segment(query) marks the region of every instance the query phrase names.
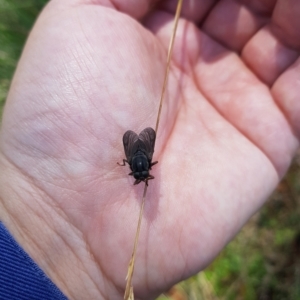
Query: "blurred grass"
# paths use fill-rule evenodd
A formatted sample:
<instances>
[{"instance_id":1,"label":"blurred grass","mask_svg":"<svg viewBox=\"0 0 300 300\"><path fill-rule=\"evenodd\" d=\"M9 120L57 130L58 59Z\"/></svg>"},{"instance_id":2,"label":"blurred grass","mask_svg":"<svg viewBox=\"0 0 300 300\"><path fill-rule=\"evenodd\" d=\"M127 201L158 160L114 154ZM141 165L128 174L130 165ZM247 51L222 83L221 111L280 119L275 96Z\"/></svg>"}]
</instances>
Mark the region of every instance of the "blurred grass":
<instances>
[{"instance_id":1,"label":"blurred grass","mask_svg":"<svg viewBox=\"0 0 300 300\"><path fill-rule=\"evenodd\" d=\"M26 39L35 19L40 11L47 1L45 0L0 0L0 114L1 116L4 103L10 83L12 77Z\"/></svg>"},{"instance_id":2,"label":"blurred grass","mask_svg":"<svg viewBox=\"0 0 300 300\"><path fill-rule=\"evenodd\" d=\"M238 235L220 254L216 259L206 270L175 286L165 295L160 296L159 300L183 300L187 299L224 300L237 300L241 299L250 300L260 299L265 300L300 300L300 180L300 153L292 165L289 172L279 186L263 209L252 218ZM43 0L0 0L0 116L12 76L27 36L38 14L47 1Z\"/></svg>"}]
</instances>

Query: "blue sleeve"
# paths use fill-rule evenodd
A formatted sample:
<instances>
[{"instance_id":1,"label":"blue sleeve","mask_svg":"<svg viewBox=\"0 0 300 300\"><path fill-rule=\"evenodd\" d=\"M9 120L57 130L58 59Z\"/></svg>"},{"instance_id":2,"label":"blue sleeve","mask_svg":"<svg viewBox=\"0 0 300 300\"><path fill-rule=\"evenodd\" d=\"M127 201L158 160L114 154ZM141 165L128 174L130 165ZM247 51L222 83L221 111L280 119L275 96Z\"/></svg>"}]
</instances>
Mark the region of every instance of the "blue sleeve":
<instances>
[{"instance_id":1,"label":"blue sleeve","mask_svg":"<svg viewBox=\"0 0 300 300\"><path fill-rule=\"evenodd\" d=\"M17 243L0 221L0 300L68 300L63 294L51 281L45 274Z\"/></svg>"}]
</instances>

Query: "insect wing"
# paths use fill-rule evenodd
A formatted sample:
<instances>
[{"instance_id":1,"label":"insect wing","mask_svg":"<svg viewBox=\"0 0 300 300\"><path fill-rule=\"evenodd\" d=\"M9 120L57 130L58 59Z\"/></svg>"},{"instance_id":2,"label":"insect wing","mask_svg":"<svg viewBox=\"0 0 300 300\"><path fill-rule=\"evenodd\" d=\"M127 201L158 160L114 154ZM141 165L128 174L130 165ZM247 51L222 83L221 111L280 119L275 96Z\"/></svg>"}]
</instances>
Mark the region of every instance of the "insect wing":
<instances>
[{"instance_id":1,"label":"insect wing","mask_svg":"<svg viewBox=\"0 0 300 300\"><path fill-rule=\"evenodd\" d=\"M156 135L155 131L151 127L147 127L149 128L146 128L139 134L138 139L139 137L140 146L143 145L142 147L143 147L146 152L147 153L145 153L150 161L152 160L152 155L153 157L155 143Z\"/></svg>"},{"instance_id":2,"label":"insect wing","mask_svg":"<svg viewBox=\"0 0 300 300\"><path fill-rule=\"evenodd\" d=\"M130 130L127 130L123 136L123 142L125 154L128 162L131 163L132 158L138 147L138 143L139 137L136 133Z\"/></svg>"}]
</instances>

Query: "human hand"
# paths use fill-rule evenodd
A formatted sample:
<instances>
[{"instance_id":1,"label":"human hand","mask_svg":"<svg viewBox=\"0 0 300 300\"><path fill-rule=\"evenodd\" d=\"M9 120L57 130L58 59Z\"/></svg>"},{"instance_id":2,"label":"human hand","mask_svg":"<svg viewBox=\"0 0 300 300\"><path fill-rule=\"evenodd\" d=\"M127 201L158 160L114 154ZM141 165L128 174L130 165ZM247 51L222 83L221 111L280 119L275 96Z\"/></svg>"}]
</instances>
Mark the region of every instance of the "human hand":
<instances>
[{"instance_id":1,"label":"human hand","mask_svg":"<svg viewBox=\"0 0 300 300\"><path fill-rule=\"evenodd\" d=\"M2 171L0 177L1 218L22 246L67 296L73 299L121 299L124 290L127 267L131 254L144 184L133 186L134 179L127 175L130 169L116 165L124 158L122 135L128 129L139 132L146 127L155 125L166 60L166 51L170 38L176 1L161 2L161 8L146 14L153 4L148 1L114 1L114 5L109 2L81 0L52 0L37 22L26 45L12 84L4 113L0 142ZM151 171L155 178L149 185L139 242L133 281L136 298L152 298L175 283L203 269L263 203L286 171L299 144L300 121L299 92L299 58L300 8L297 1L248 1L248 9L235 1L210 2L186 0L176 38L167 93L157 137L154 159L160 161ZM142 20L143 26L136 19Z\"/></svg>"}]
</instances>

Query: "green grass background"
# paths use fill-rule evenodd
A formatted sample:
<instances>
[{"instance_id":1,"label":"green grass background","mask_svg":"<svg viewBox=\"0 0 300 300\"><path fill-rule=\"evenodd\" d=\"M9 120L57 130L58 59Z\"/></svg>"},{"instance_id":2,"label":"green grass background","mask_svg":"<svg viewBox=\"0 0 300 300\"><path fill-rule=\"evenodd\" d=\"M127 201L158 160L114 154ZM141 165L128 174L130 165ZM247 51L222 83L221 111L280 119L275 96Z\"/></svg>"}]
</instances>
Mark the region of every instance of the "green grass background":
<instances>
[{"instance_id":1,"label":"green grass background","mask_svg":"<svg viewBox=\"0 0 300 300\"><path fill-rule=\"evenodd\" d=\"M170 299L182 300L186 299L229 300L237 300L241 299L252 300L258 299L265 300L291 300L300 300L300 163L300 155L298 155L292 165L288 174L280 184L266 205L252 218L238 235L220 254L216 259L206 270L175 286L167 294L159 296L159 300ZM43 0L0 0L0 117L2 114L2 110L12 77L26 39L34 22L40 11L47 1Z\"/></svg>"}]
</instances>

